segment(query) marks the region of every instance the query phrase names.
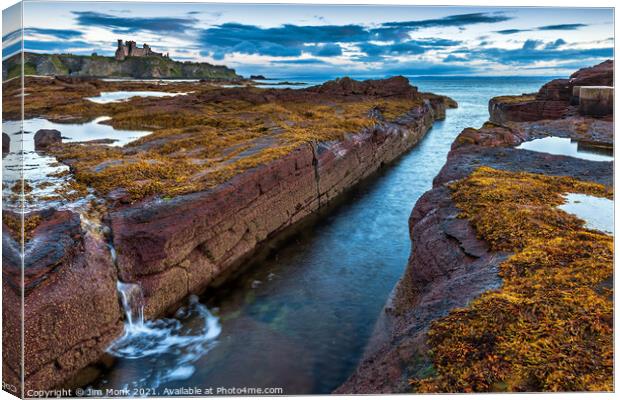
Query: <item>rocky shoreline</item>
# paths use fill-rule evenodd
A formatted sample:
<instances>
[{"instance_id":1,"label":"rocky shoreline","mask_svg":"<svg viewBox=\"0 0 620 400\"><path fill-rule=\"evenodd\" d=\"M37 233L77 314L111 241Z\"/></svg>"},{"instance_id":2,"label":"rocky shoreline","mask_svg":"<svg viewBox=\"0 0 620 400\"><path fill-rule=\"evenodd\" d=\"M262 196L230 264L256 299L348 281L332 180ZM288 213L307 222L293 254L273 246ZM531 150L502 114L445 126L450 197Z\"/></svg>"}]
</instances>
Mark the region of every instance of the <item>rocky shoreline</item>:
<instances>
[{"instance_id":1,"label":"rocky shoreline","mask_svg":"<svg viewBox=\"0 0 620 400\"><path fill-rule=\"evenodd\" d=\"M492 99L489 104L490 121L480 129L466 128L455 140L445 165L433 182L433 188L418 200L409 221L412 250L405 274L398 283L380 318L366 352L355 373L335 393L399 393L416 391L413 383L442 378L429 352L429 331L434 323L456 309L466 307L483 293L501 288L500 266L514 253L493 250L467 219L460 217L462 210L456 207L451 189L452 183L465 179L482 166L504 171L568 177L613 187L613 163L593 161L515 148L521 143L546 136L556 136L607 148L613 147L613 114L594 117L580 114L577 106L570 105L574 86L604 86L613 82L613 62L608 61L597 66L578 71L567 80L555 80L545 85L534 95L508 96ZM454 384L447 389L432 388L437 391L465 391ZM495 391L507 390L503 382L489 389ZM538 386L524 386L521 390L543 390ZM576 386L581 390L594 390L584 386Z\"/></svg>"},{"instance_id":2,"label":"rocky shoreline","mask_svg":"<svg viewBox=\"0 0 620 400\"><path fill-rule=\"evenodd\" d=\"M175 310L188 295L199 293L235 270L275 235L312 214L385 164L392 161L414 146L432 126L434 120L445 118L445 108L457 106L452 100L430 94L420 94L402 77L383 81L361 83L345 79L308 89L304 97L358 99L405 99L419 104L388 120L378 108L370 110L374 124L355 133L347 133L339 139L306 141L268 162L260 163L211 188L173 196L147 196L141 199L129 201L123 191L112 191L107 194L107 206L94 206L86 212L48 210L36 213L36 222L29 235L35 239L26 242L25 293L25 383L26 389L83 386L97 374L96 362L101 362L106 348L123 331L123 313L118 299L116 284L117 280L139 284L144 294L146 318L154 318ZM19 245L5 227L3 236L4 294L5 310L18 309L20 280ZM4 358L5 381L19 383L19 344L6 342L9 347ZM18 336L19 327L4 325L5 337ZM64 160L79 174L84 167L71 159ZM247 96L240 90L232 89L220 93ZM279 96L278 91L264 91L271 96ZM293 96L289 90L282 96Z\"/></svg>"}]
</instances>

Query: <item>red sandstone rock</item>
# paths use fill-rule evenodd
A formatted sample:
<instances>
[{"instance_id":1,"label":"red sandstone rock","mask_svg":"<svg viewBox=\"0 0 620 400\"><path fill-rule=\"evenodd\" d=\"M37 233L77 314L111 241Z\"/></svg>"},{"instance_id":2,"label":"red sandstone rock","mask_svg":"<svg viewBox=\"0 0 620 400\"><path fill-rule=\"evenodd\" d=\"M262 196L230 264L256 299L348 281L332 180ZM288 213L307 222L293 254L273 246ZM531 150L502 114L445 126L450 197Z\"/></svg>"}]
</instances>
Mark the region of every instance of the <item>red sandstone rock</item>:
<instances>
[{"instance_id":1,"label":"red sandstone rock","mask_svg":"<svg viewBox=\"0 0 620 400\"><path fill-rule=\"evenodd\" d=\"M79 215L69 211L43 210L40 214L42 221L33 232L35 239L25 242L24 282L21 277L21 263L17 241L8 234L8 229L3 229L3 312L8 316L19 316L21 312L21 297L24 302L24 321L25 389L48 389L63 383L89 364L98 360L108 344L122 332L121 310L116 293L116 271L104 240L81 229ZM3 325L3 336L7 347L3 363L8 373L3 378L18 378L20 369L19 348L21 333L21 324L11 323L15 318L9 317Z\"/></svg>"},{"instance_id":2,"label":"red sandstone rock","mask_svg":"<svg viewBox=\"0 0 620 400\"><path fill-rule=\"evenodd\" d=\"M122 206L110 213L111 226L118 257L119 274L122 281L139 282L145 289L147 317L159 315L175 305L189 293L197 293L216 278L235 270L243 260L252 255L259 245L280 231L303 219L377 169L383 164L391 161L416 144L431 126L436 113L429 104L414 110L396 124L386 123L364 132L349 135L344 141L303 145L282 158L240 174L228 182L209 191L180 196L169 201L153 200L138 204Z\"/></svg>"},{"instance_id":3,"label":"red sandstone rock","mask_svg":"<svg viewBox=\"0 0 620 400\"><path fill-rule=\"evenodd\" d=\"M582 69L571 75L570 79L555 79L542 86L533 100L518 101L520 96L512 96L508 102L504 96L491 99L489 103L490 120L496 123L503 124L509 121L519 122L549 119L558 119L570 113L570 105L574 86L613 86L613 60L609 60L592 67Z\"/></svg>"},{"instance_id":4,"label":"red sandstone rock","mask_svg":"<svg viewBox=\"0 0 620 400\"><path fill-rule=\"evenodd\" d=\"M418 92L416 87L411 86L408 79L402 76L397 76L382 80L375 80L357 81L347 77L327 82L321 85L306 89L306 91L334 95L358 95L384 97L416 97Z\"/></svg>"},{"instance_id":5,"label":"red sandstone rock","mask_svg":"<svg viewBox=\"0 0 620 400\"><path fill-rule=\"evenodd\" d=\"M514 146L518 145L526 139L518 130L514 130L507 127L497 125L490 123L486 123L481 129L467 128L460 133L452 144L451 148L454 149L467 145L476 145L488 147L499 147Z\"/></svg>"}]
</instances>

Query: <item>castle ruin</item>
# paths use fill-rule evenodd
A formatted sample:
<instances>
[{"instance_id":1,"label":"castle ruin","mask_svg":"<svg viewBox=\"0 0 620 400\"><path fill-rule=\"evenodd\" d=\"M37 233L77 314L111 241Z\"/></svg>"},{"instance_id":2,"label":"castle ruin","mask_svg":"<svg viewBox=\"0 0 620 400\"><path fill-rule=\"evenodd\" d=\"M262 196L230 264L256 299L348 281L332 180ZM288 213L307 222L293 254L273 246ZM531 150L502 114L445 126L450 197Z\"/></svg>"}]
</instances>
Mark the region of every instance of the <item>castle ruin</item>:
<instances>
[{"instance_id":1,"label":"castle ruin","mask_svg":"<svg viewBox=\"0 0 620 400\"><path fill-rule=\"evenodd\" d=\"M116 60L122 61L127 57L146 57L151 56L158 57L162 57L169 58L168 54L165 54L152 51L148 44L144 43L142 48L138 47L135 41L125 41L125 45L121 39L118 39L118 46L115 55Z\"/></svg>"}]
</instances>

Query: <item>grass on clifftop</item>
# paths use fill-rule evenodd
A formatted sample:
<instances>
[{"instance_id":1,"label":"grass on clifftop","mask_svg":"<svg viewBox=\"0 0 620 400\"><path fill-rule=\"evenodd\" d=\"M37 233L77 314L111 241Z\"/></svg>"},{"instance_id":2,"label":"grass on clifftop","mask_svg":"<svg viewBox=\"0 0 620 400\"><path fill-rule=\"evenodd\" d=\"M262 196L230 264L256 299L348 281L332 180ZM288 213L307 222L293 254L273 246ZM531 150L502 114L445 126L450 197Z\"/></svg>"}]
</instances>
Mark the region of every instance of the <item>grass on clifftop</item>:
<instances>
[{"instance_id":1,"label":"grass on clifftop","mask_svg":"<svg viewBox=\"0 0 620 400\"><path fill-rule=\"evenodd\" d=\"M414 390L420 392L554 391L613 391L613 237L586 229L580 219L555 207L563 203L563 194L570 192L612 198L612 190L600 184L579 181L571 178L508 172L481 167L469 177L451 185L453 199L462 212L461 216L469 219L481 238L487 241L493 250L515 252L499 269L504 285L499 289L484 293L465 308L453 310L449 315L434 322L428 333L430 353L437 374L429 378L411 381Z\"/></svg>"}]
</instances>

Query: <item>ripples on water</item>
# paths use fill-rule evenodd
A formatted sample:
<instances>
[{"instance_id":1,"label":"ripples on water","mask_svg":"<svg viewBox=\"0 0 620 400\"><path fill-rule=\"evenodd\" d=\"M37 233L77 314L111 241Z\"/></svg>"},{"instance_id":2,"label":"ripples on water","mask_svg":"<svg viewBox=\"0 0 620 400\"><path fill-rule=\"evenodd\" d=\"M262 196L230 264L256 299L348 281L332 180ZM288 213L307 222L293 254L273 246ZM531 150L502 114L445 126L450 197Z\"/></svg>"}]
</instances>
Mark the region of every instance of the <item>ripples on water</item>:
<instances>
[{"instance_id":1,"label":"ripples on water","mask_svg":"<svg viewBox=\"0 0 620 400\"><path fill-rule=\"evenodd\" d=\"M203 301L220 318L221 330L217 345L191 362L192 372L167 381L165 388L195 386L282 387L286 393L329 393L341 384L354 369L363 351L376 320L389 294L404 270L410 250L408 219L416 200L431 187L432 181L444 163L452 141L465 127L480 127L488 118L488 100L494 96L535 91L550 78L410 78L422 90L450 96L459 102L459 109L449 110L445 121L440 121L414 149L349 192L343 200L318 222L311 224L275 250L271 256L255 265L237 279L219 290L204 296ZM178 357L158 354L137 359L119 358L115 366L95 386L102 388L122 388L140 379L152 381L154 375L174 370ZM304 78L291 77L288 81L307 82ZM183 326L195 320L191 317L180 321Z\"/></svg>"}]
</instances>

